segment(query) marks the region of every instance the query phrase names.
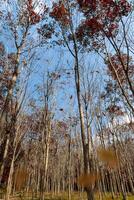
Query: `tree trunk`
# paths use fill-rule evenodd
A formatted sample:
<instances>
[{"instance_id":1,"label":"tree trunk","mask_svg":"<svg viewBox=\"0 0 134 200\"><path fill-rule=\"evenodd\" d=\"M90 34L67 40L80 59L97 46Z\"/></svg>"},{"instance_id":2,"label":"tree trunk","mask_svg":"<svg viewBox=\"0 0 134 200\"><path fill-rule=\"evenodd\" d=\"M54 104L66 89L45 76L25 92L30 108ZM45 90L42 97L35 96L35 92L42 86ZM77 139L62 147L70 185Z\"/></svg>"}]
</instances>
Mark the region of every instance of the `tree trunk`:
<instances>
[{"instance_id":1,"label":"tree trunk","mask_svg":"<svg viewBox=\"0 0 134 200\"><path fill-rule=\"evenodd\" d=\"M0 171L0 183L1 183L4 170L7 156L9 147L9 133L6 140L5 150L4 151L3 160Z\"/></svg>"},{"instance_id":2,"label":"tree trunk","mask_svg":"<svg viewBox=\"0 0 134 200\"><path fill-rule=\"evenodd\" d=\"M71 179L70 181L71 173L71 136L69 137L68 146L68 200L71 200Z\"/></svg>"},{"instance_id":3,"label":"tree trunk","mask_svg":"<svg viewBox=\"0 0 134 200\"><path fill-rule=\"evenodd\" d=\"M15 157L15 153L14 151L13 157L11 163L10 170L9 174L7 187L6 196L6 200L10 200L10 196L12 191L12 181L14 170L14 165Z\"/></svg>"},{"instance_id":4,"label":"tree trunk","mask_svg":"<svg viewBox=\"0 0 134 200\"><path fill-rule=\"evenodd\" d=\"M87 198L89 200L94 200L94 194L92 188L88 188L87 190L86 188Z\"/></svg>"},{"instance_id":5,"label":"tree trunk","mask_svg":"<svg viewBox=\"0 0 134 200\"><path fill-rule=\"evenodd\" d=\"M82 140L83 152L84 171L84 172L86 175L89 171L89 165L88 156L89 154L87 146L87 141L85 133L84 120L84 116L82 106L81 100L81 96L80 91L81 91L80 82L80 73L78 57L77 50L77 46L75 42L75 38L74 40L74 42L75 56L76 54L75 59L75 79L77 95L78 105L80 120L81 136ZM87 195L88 200L94 200L94 193L92 188L85 188Z\"/></svg>"}]
</instances>

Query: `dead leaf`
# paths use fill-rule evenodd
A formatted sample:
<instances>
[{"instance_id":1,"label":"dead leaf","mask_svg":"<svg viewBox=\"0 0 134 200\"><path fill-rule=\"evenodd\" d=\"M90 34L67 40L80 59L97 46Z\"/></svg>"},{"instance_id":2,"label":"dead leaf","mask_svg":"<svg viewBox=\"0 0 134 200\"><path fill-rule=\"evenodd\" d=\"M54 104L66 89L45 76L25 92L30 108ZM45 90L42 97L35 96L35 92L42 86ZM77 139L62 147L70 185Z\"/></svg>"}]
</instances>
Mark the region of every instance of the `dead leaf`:
<instances>
[{"instance_id":1,"label":"dead leaf","mask_svg":"<svg viewBox=\"0 0 134 200\"><path fill-rule=\"evenodd\" d=\"M117 159L116 155L114 151L110 149L101 149L103 148L100 149L97 151L99 159L110 167L112 168L116 168L118 165Z\"/></svg>"},{"instance_id":2,"label":"dead leaf","mask_svg":"<svg viewBox=\"0 0 134 200\"><path fill-rule=\"evenodd\" d=\"M78 180L78 184L84 187L88 187L94 185L97 180L99 179L99 175L97 174L84 174L80 176Z\"/></svg>"}]
</instances>

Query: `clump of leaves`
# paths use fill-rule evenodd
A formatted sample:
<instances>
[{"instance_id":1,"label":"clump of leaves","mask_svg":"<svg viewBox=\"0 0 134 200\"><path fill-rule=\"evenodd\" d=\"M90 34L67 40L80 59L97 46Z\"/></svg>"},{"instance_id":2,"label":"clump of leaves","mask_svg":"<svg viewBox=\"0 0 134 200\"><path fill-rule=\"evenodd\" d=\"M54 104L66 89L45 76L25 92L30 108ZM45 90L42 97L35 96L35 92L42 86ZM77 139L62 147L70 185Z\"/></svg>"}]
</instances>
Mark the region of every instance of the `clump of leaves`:
<instances>
[{"instance_id":1,"label":"clump of leaves","mask_svg":"<svg viewBox=\"0 0 134 200\"><path fill-rule=\"evenodd\" d=\"M84 46L92 45L95 48L100 48L104 41L104 37L111 38L115 37L118 33L119 27L119 23L122 17L127 15L131 12L132 8L131 4L126 0L121 0L117 1L111 0L77 0L79 9L83 14L84 18L81 22L76 32L77 38L80 43Z\"/></svg>"},{"instance_id":2,"label":"clump of leaves","mask_svg":"<svg viewBox=\"0 0 134 200\"><path fill-rule=\"evenodd\" d=\"M99 178L99 174L95 173L91 173L93 174L84 174L80 176L78 180L78 184L83 187L90 187L94 185L95 183Z\"/></svg>"},{"instance_id":3,"label":"clump of leaves","mask_svg":"<svg viewBox=\"0 0 134 200\"><path fill-rule=\"evenodd\" d=\"M41 4L41 12L42 12L41 14L36 12L35 9L34 3L33 0L23 0L22 7L19 18L19 23L22 25L30 24L31 25L35 25L40 22L40 21L44 19L44 17L48 11L48 8L43 4Z\"/></svg>"},{"instance_id":4,"label":"clump of leaves","mask_svg":"<svg viewBox=\"0 0 134 200\"><path fill-rule=\"evenodd\" d=\"M28 175L28 173L26 169L24 168L22 169L16 170L15 175L15 181L16 179L15 184L17 189L22 189L26 183Z\"/></svg>"},{"instance_id":5,"label":"clump of leaves","mask_svg":"<svg viewBox=\"0 0 134 200\"><path fill-rule=\"evenodd\" d=\"M35 12L33 8L33 4L32 0L28 0L28 3L27 7L29 14L30 23L33 24L34 24L38 23L41 19L40 15L36 13Z\"/></svg>"},{"instance_id":6,"label":"clump of leaves","mask_svg":"<svg viewBox=\"0 0 134 200\"><path fill-rule=\"evenodd\" d=\"M108 69L108 74L115 80L117 80L117 75L119 79L122 84L126 84L126 80L127 80L126 76L130 77L130 79L133 78L134 70L134 65L133 60L131 56L128 57L128 55L123 53L121 55L117 55L117 54L110 56L110 57L106 62Z\"/></svg>"},{"instance_id":7,"label":"clump of leaves","mask_svg":"<svg viewBox=\"0 0 134 200\"><path fill-rule=\"evenodd\" d=\"M99 160L101 161L109 167L114 169L117 168L118 164L118 162L117 157L115 153L112 149L108 148L110 149L99 148L97 152Z\"/></svg>"},{"instance_id":8,"label":"clump of leaves","mask_svg":"<svg viewBox=\"0 0 134 200\"><path fill-rule=\"evenodd\" d=\"M57 2L59 3L54 3L53 6L51 13L50 11L50 16L55 19L55 20L59 22L63 25L68 25L70 20L69 19L69 15L68 10L65 5L64 5L62 1Z\"/></svg>"}]
</instances>

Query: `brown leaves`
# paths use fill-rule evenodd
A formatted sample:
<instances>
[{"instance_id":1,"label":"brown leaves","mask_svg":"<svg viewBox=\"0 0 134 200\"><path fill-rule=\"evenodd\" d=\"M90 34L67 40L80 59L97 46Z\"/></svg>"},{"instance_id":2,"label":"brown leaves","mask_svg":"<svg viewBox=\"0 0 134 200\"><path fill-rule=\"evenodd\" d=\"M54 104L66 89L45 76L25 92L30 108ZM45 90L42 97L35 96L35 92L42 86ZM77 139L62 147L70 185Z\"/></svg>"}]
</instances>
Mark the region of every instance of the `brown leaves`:
<instances>
[{"instance_id":1,"label":"brown leaves","mask_svg":"<svg viewBox=\"0 0 134 200\"><path fill-rule=\"evenodd\" d=\"M28 0L28 4L27 7L29 14L29 18L31 26L32 25L40 22L41 18L39 14L35 13L34 9L33 8L33 4L32 0Z\"/></svg>"},{"instance_id":2,"label":"brown leaves","mask_svg":"<svg viewBox=\"0 0 134 200\"><path fill-rule=\"evenodd\" d=\"M5 47L3 43L1 41L0 44L0 56L3 56L5 53Z\"/></svg>"},{"instance_id":3,"label":"brown leaves","mask_svg":"<svg viewBox=\"0 0 134 200\"><path fill-rule=\"evenodd\" d=\"M41 2L37 0L36 4L35 1L35 0L26 0L25 3L22 3L20 11L18 18L18 22L21 26L25 26L29 24L30 25L34 25L38 23L47 17L48 11L48 7L44 4L46 3L41 3Z\"/></svg>"},{"instance_id":4,"label":"brown leaves","mask_svg":"<svg viewBox=\"0 0 134 200\"><path fill-rule=\"evenodd\" d=\"M92 8L93 9L95 10L97 5L97 4L96 0L77 0L77 1L79 5L80 9L84 10L85 12Z\"/></svg>"},{"instance_id":5,"label":"brown leaves","mask_svg":"<svg viewBox=\"0 0 134 200\"><path fill-rule=\"evenodd\" d=\"M116 116L120 116L124 115L123 110L122 112L121 106L114 105L110 104L112 105L108 106L107 111L111 114L115 114Z\"/></svg>"},{"instance_id":6,"label":"brown leaves","mask_svg":"<svg viewBox=\"0 0 134 200\"><path fill-rule=\"evenodd\" d=\"M110 38L112 37L116 37L119 31L119 22L121 18L121 17L126 16L130 13L132 9L132 5L126 0L115 1L113 0L99 0L101 1L93 0L77 0L79 9L84 15L85 19L81 20L81 22L78 27L76 31L76 35L79 42L85 47L89 46L90 47L92 46L91 51L93 47L94 48L98 50L104 48L104 37Z\"/></svg>"},{"instance_id":7,"label":"brown leaves","mask_svg":"<svg viewBox=\"0 0 134 200\"><path fill-rule=\"evenodd\" d=\"M8 59L11 64L14 65L18 64L17 57L18 56L14 53L10 53L9 55L8 53Z\"/></svg>"},{"instance_id":8,"label":"brown leaves","mask_svg":"<svg viewBox=\"0 0 134 200\"><path fill-rule=\"evenodd\" d=\"M37 14L33 11L31 11L30 14L30 22L32 25L40 22L41 18L40 15Z\"/></svg>"},{"instance_id":9,"label":"brown leaves","mask_svg":"<svg viewBox=\"0 0 134 200\"><path fill-rule=\"evenodd\" d=\"M112 168L117 168L118 164L117 158L115 152L114 151L110 149L106 149L100 148L99 150L98 148L97 154L98 152L98 156L100 160L101 161L109 167Z\"/></svg>"},{"instance_id":10,"label":"brown leaves","mask_svg":"<svg viewBox=\"0 0 134 200\"><path fill-rule=\"evenodd\" d=\"M119 55L115 54L115 55L110 56L106 62L108 70L108 74L115 80L119 79L122 84L125 84L127 79L127 77L125 76L129 76L129 78L132 78L134 73L134 65L132 57L129 57L128 59L128 55L123 53L122 53ZM127 75L126 74L127 72Z\"/></svg>"},{"instance_id":11,"label":"brown leaves","mask_svg":"<svg viewBox=\"0 0 134 200\"><path fill-rule=\"evenodd\" d=\"M98 152L98 156L100 160L101 161L109 167L113 169L116 169L118 165L116 156L114 151L110 149L104 149L100 148L99 150L98 148L97 154ZM80 176L78 180L78 184L83 187L93 187L95 185L96 181L98 181L100 178L100 174L98 173L92 173L90 174L84 174Z\"/></svg>"},{"instance_id":12,"label":"brown leaves","mask_svg":"<svg viewBox=\"0 0 134 200\"><path fill-rule=\"evenodd\" d=\"M98 18L90 18L92 19L87 19L85 22L85 26L91 27L90 28L92 32L92 34L93 34L101 30L102 30L103 25L100 23Z\"/></svg>"},{"instance_id":13,"label":"brown leaves","mask_svg":"<svg viewBox=\"0 0 134 200\"><path fill-rule=\"evenodd\" d=\"M56 20L57 21L61 22L63 26L64 25L68 25L69 21L69 14L67 9L63 3L61 2L57 3L59 4L54 3L56 4L53 4L53 9L51 13L50 12L50 16Z\"/></svg>"},{"instance_id":14,"label":"brown leaves","mask_svg":"<svg viewBox=\"0 0 134 200\"><path fill-rule=\"evenodd\" d=\"M15 175L15 185L18 190L20 190L21 189L25 186L28 175L28 173L26 169L24 168L22 169L20 169L16 170Z\"/></svg>"},{"instance_id":15,"label":"brown leaves","mask_svg":"<svg viewBox=\"0 0 134 200\"><path fill-rule=\"evenodd\" d=\"M99 175L95 173L91 174L84 174L79 177L78 182L79 185L85 187L89 187L93 186L98 179L99 179Z\"/></svg>"},{"instance_id":16,"label":"brown leaves","mask_svg":"<svg viewBox=\"0 0 134 200\"><path fill-rule=\"evenodd\" d=\"M97 153L100 161L104 163L107 166L113 169L116 169L118 165L117 157L116 157L115 153L112 149L108 148L110 149L105 149L102 148L98 149ZM100 178L100 174L98 173L92 173L90 174L84 174L80 176L78 180L78 184L83 187L91 187L95 185L95 182L99 180Z\"/></svg>"}]
</instances>

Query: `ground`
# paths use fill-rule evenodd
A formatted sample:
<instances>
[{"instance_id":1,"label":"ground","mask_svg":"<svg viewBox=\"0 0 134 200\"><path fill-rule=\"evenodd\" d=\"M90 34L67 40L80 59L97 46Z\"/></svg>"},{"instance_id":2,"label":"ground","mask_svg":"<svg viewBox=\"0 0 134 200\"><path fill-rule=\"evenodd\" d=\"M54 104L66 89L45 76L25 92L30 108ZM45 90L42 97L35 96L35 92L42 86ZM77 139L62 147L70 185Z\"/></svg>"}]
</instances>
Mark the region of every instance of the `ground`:
<instances>
[{"instance_id":1,"label":"ground","mask_svg":"<svg viewBox=\"0 0 134 200\"><path fill-rule=\"evenodd\" d=\"M45 200L68 200L68 194L66 193L62 193L55 195L50 193L46 193L48 194L45 194ZM25 195L21 193L19 193L17 194L13 197L11 197L11 200L39 200L39 198L34 197L36 196L32 197L31 193L30 195L26 195L25 193ZM71 196L71 200L87 200L86 195L85 193L80 193L76 192L78 193L72 193ZM101 199L102 200L112 200L112 198L110 194L107 194L106 196ZM134 200L134 196L129 195L127 198L127 200ZM100 200L99 195L100 194L96 194L95 196L95 200ZM115 197L114 200L122 200L122 198L120 195L119 197ZM4 198L3 194L1 197L0 195L0 200L4 199ZM3 195L3 199L2 197Z\"/></svg>"},{"instance_id":2,"label":"ground","mask_svg":"<svg viewBox=\"0 0 134 200\"><path fill-rule=\"evenodd\" d=\"M68 194L66 193L61 193L57 195L47 194L45 196L45 200L68 200ZM87 200L86 195L85 193L72 193L71 196L71 200ZM101 199L102 200L112 200L112 198L110 194L107 194L105 198L104 196L103 199ZM37 198L20 198L20 200L40 200ZM129 195L127 198L127 200L134 200L134 196ZM96 193L95 198L95 200L100 200L98 193L97 195ZM115 200L122 200L122 198L120 195L119 197L115 197Z\"/></svg>"}]
</instances>

